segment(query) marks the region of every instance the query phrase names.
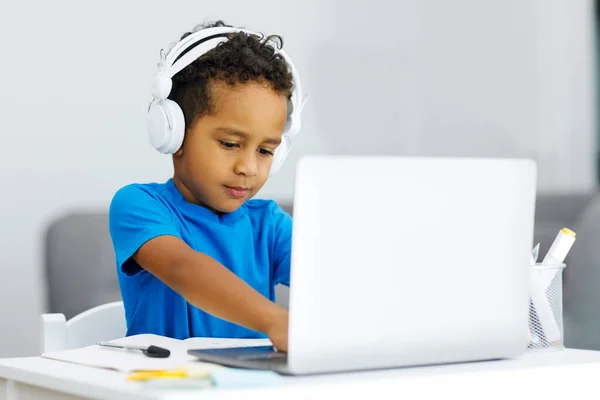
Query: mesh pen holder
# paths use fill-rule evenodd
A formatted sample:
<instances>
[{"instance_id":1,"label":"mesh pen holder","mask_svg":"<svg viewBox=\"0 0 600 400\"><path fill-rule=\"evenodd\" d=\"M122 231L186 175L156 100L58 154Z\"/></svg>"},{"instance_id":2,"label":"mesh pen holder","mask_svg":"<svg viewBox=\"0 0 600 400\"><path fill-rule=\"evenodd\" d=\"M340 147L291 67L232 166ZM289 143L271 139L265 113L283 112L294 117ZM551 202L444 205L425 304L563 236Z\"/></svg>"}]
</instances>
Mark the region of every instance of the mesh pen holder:
<instances>
[{"instance_id":1,"label":"mesh pen holder","mask_svg":"<svg viewBox=\"0 0 600 400\"><path fill-rule=\"evenodd\" d=\"M562 274L565 264L555 265L550 265L537 263L531 266L530 295L529 320L529 339L528 349L531 351L552 351L564 349L562 278Z\"/></svg>"}]
</instances>

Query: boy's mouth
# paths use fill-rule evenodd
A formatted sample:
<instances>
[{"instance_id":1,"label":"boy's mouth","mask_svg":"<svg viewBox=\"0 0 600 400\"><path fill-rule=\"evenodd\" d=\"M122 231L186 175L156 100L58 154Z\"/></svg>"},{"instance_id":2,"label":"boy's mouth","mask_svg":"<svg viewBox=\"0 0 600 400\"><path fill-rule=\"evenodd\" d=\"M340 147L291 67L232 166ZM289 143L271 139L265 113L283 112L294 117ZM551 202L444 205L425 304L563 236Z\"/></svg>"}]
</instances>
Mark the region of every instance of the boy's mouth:
<instances>
[{"instance_id":1,"label":"boy's mouth","mask_svg":"<svg viewBox=\"0 0 600 400\"><path fill-rule=\"evenodd\" d=\"M229 196L236 199L240 199L244 197L248 194L249 190L248 188L240 187L236 187L225 185L224 186Z\"/></svg>"}]
</instances>

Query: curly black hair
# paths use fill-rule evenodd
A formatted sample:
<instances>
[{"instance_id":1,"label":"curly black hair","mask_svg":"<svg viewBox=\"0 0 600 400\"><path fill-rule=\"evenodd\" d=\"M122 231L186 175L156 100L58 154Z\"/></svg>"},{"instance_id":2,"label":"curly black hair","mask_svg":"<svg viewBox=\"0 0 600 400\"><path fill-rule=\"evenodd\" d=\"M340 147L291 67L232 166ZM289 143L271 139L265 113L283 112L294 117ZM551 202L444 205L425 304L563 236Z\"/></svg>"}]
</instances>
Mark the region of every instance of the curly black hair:
<instances>
[{"instance_id":1,"label":"curly black hair","mask_svg":"<svg viewBox=\"0 0 600 400\"><path fill-rule=\"evenodd\" d=\"M290 98L293 88L293 77L284 58L277 53L271 43L277 43L279 50L284 45L281 37L277 35L259 37L241 32L228 35L228 40L204 54L175 75L172 79L173 84L169 98L177 103L183 111L186 127L191 127L200 117L215 112L215 107L210 91L210 82L221 81L233 86L239 83L256 82L269 84L274 91ZM221 21L217 21L196 27L193 32L184 33L181 39L199 30L214 27L230 26Z\"/></svg>"}]
</instances>

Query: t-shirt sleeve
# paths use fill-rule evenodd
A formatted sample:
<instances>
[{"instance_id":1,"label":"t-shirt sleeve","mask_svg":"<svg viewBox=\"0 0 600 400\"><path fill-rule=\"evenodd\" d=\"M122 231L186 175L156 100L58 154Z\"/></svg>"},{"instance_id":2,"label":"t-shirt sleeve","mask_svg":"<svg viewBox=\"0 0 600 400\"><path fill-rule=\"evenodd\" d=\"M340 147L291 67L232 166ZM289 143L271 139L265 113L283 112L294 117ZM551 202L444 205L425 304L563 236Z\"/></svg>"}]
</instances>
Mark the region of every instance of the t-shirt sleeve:
<instances>
[{"instance_id":1,"label":"t-shirt sleeve","mask_svg":"<svg viewBox=\"0 0 600 400\"><path fill-rule=\"evenodd\" d=\"M112 199L109 211L109 229L116 257L117 267L127 276L135 275L143 269L131 258L144 243L158 236L170 235L182 238L172 218L167 207L154 192L138 185L129 185L119 190Z\"/></svg>"},{"instance_id":2,"label":"t-shirt sleeve","mask_svg":"<svg viewBox=\"0 0 600 400\"><path fill-rule=\"evenodd\" d=\"M273 217L275 225L274 236L274 284L282 284L290 287L290 281L291 248L292 242L292 217L278 206L274 206Z\"/></svg>"}]
</instances>

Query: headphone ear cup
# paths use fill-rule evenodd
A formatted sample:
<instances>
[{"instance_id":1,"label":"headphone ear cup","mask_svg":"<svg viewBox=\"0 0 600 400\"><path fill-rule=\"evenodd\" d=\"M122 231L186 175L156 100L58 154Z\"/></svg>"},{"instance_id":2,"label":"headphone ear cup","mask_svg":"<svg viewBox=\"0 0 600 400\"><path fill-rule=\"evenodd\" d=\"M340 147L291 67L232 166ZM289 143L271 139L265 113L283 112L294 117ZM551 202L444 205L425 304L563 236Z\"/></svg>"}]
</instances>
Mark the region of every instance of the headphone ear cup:
<instances>
[{"instance_id":1,"label":"headphone ear cup","mask_svg":"<svg viewBox=\"0 0 600 400\"><path fill-rule=\"evenodd\" d=\"M185 130L185 119L182 111L178 104L171 100L166 99L153 104L148 111L147 128L148 137L151 144L156 150L163 154L173 154L182 146Z\"/></svg>"},{"instance_id":2,"label":"headphone ear cup","mask_svg":"<svg viewBox=\"0 0 600 400\"><path fill-rule=\"evenodd\" d=\"M279 145L275 151L270 171L270 175L272 175L279 171L284 163L287 156L291 148L291 138L286 135L282 135L282 141Z\"/></svg>"}]
</instances>

